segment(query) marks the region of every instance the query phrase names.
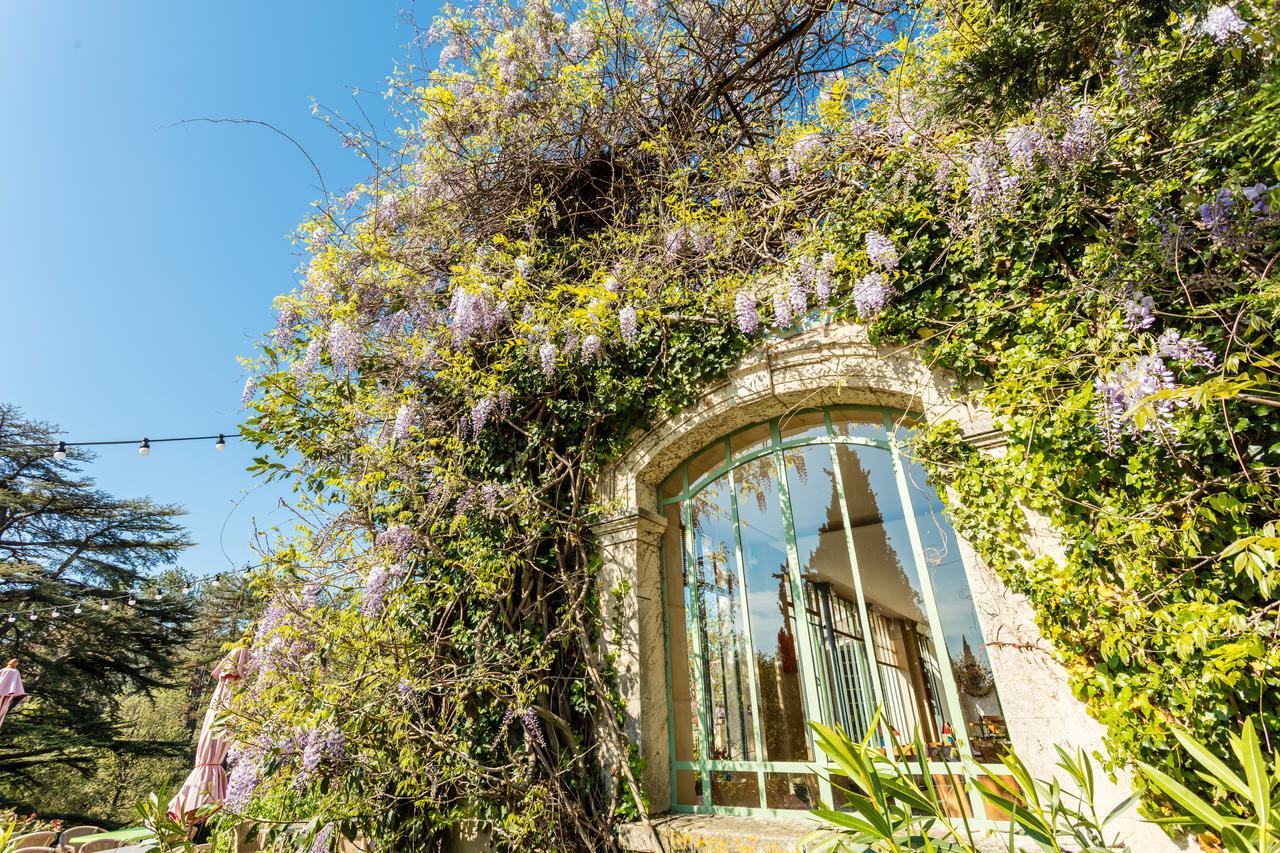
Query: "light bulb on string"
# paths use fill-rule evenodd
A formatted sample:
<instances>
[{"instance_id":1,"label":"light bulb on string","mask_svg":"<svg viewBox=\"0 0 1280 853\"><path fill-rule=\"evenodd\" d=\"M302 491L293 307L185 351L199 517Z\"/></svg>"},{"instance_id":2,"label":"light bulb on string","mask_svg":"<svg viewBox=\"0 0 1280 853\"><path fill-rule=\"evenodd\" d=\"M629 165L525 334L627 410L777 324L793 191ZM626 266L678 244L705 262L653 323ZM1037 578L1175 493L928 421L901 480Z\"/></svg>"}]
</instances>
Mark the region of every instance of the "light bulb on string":
<instances>
[{"instance_id":1,"label":"light bulb on string","mask_svg":"<svg viewBox=\"0 0 1280 853\"><path fill-rule=\"evenodd\" d=\"M59 611L55 609L50 613L50 617L54 619L60 618L59 617Z\"/></svg>"},{"instance_id":2,"label":"light bulb on string","mask_svg":"<svg viewBox=\"0 0 1280 853\"><path fill-rule=\"evenodd\" d=\"M109 606L109 602L105 601L101 603L101 610L105 611L109 610L110 604Z\"/></svg>"},{"instance_id":3,"label":"light bulb on string","mask_svg":"<svg viewBox=\"0 0 1280 853\"><path fill-rule=\"evenodd\" d=\"M38 615L33 612L29 614L29 620L33 622L38 620Z\"/></svg>"},{"instance_id":4,"label":"light bulb on string","mask_svg":"<svg viewBox=\"0 0 1280 853\"><path fill-rule=\"evenodd\" d=\"M73 613L78 615L82 613L82 606L78 604L77 604L73 611Z\"/></svg>"},{"instance_id":5,"label":"light bulb on string","mask_svg":"<svg viewBox=\"0 0 1280 853\"><path fill-rule=\"evenodd\" d=\"M219 434L216 441L215 446L215 450L220 452L226 450L226 441L223 435Z\"/></svg>"},{"instance_id":6,"label":"light bulb on string","mask_svg":"<svg viewBox=\"0 0 1280 853\"><path fill-rule=\"evenodd\" d=\"M16 622L16 617L12 614L10 614L7 619L7 622L11 624L15 622Z\"/></svg>"},{"instance_id":7,"label":"light bulb on string","mask_svg":"<svg viewBox=\"0 0 1280 853\"><path fill-rule=\"evenodd\" d=\"M142 440L138 450L139 455L144 457L149 456L151 451L149 439L144 437Z\"/></svg>"},{"instance_id":8,"label":"light bulb on string","mask_svg":"<svg viewBox=\"0 0 1280 853\"><path fill-rule=\"evenodd\" d=\"M65 441L60 441L57 450L53 453L54 460L63 461L67 458L67 449Z\"/></svg>"},{"instance_id":9,"label":"light bulb on string","mask_svg":"<svg viewBox=\"0 0 1280 853\"><path fill-rule=\"evenodd\" d=\"M131 596L128 600L128 605L132 606L136 605L137 602L135 597Z\"/></svg>"},{"instance_id":10,"label":"light bulb on string","mask_svg":"<svg viewBox=\"0 0 1280 853\"><path fill-rule=\"evenodd\" d=\"M191 592L191 588L188 586L184 586L182 590L182 594L185 595L189 595Z\"/></svg>"}]
</instances>

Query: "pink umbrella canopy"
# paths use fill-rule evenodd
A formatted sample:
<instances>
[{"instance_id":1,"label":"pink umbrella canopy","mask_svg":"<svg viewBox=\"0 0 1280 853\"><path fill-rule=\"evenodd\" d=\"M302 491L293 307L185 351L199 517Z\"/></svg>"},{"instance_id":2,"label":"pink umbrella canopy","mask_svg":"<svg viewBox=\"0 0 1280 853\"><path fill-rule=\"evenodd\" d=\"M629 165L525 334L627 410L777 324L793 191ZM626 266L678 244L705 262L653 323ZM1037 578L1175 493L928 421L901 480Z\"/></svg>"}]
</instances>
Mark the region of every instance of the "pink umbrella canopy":
<instances>
[{"instance_id":1,"label":"pink umbrella canopy","mask_svg":"<svg viewBox=\"0 0 1280 853\"><path fill-rule=\"evenodd\" d=\"M195 756L195 766L167 807L168 816L176 820L182 820L202 808L222 802L226 793L227 775L223 765L231 743L217 727L217 717L229 707L233 692L234 682L239 679L246 659L246 649L236 647L213 671L212 676L216 681L215 689L203 721Z\"/></svg>"},{"instance_id":2,"label":"pink umbrella canopy","mask_svg":"<svg viewBox=\"0 0 1280 853\"><path fill-rule=\"evenodd\" d=\"M1 725L10 707L15 699L26 695L17 666L17 659L10 661L0 672L0 723Z\"/></svg>"}]
</instances>

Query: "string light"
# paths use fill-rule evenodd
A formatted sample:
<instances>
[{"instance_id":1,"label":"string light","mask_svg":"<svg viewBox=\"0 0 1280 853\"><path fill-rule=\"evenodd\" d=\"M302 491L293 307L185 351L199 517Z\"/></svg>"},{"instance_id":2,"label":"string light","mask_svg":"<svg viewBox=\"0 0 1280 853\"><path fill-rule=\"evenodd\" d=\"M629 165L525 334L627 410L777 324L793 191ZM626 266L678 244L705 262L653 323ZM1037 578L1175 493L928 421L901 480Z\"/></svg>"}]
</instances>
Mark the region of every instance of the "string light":
<instances>
[{"instance_id":1,"label":"string light","mask_svg":"<svg viewBox=\"0 0 1280 853\"><path fill-rule=\"evenodd\" d=\"M223 435L219 434L216 441L215 446L215 450L219 452L225 451L226 447L226 441Z\"/></svg>"},{"instance_id":2,"label":"string light","mask_svg":"<svg viewBox=\"0 0 1280 853\"><path fill-rule=\"evenodd\" d=\"M12 625L24 614L30 621L37 621L44 613L50 618L59 618L62 609L66 608L76 615L81 615L84 611L84 607L95 604L104 612L110 610L113 603L126 603L133 605L148 597L132 591L88 602L84 601L69 602L39 607L26 607L14 612L6 613L0 612L0 619ZM212 589L217 588L220 582L263 567L265 563L248 564L243 567L189 581L181 589L182 595L190 595L201 587ZM154 596L157 601L170 593L159 589Z\"/></svg>"},{"instance_id":3,"label":"string light","mask_svg":"<svg viewBox=\"0 0 1280 853\"><path fill-rule=\"evenodd\" d=\"M139 455L145 457L149 456L151 451L149 439L144 437L138 449Z\"/></svg>"},{"instance_id":4,"label":"string light","mask_svg":"<svg viewBox=\"0 0 1280 853\"><path fill-rule=\"evenodd\" d=\"M59 441L58 448L53 455L55 460L64 461L67 457L67 447L65 441Z\"/></svg>"}]
</instances>

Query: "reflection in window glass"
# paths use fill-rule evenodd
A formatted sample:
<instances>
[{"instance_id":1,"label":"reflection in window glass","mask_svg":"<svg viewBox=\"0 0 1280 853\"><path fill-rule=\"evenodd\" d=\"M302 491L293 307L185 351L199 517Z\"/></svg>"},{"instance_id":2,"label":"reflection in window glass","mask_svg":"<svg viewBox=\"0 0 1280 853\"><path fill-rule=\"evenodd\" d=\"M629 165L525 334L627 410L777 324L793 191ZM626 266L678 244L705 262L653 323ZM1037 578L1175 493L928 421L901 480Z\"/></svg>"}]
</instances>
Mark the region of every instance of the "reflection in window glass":
<instances>
[{"instance_id":1,"label":"reflection in window glass","mask_svg":"<svg viewBox=\"0 0 1280 853\"><path fill-rule=\"evenodd\" d=\"M665 592L667 607L667 615L674 749L674 759L678 761L694 761L698 741L696 729L697 721L691 690L690 672L694 671L688 632L682 629L687 620L686 589L684 574L683 526L680 519L680 504L672 503L663 510L667 525L664 532L662 557L666 580Z\"/></svg>"},{"instance_id":2,"label":"reflection in window glass","mask_svg":"<svg viewBox=\"0 0 1280 853\"><path fill-rule=\"evenodd\" d=\"M783 451L801 576L805 586L807 621L816 648L821 650L825 666L822 675L826 716L858 737L870 726L876 703L869 679L869 662L863 641L860 619L855 611L856 589L834 472L832 448L826 445L812 445Z\"/></svg>"},{"instance_id":3,"label":"reflection in window glass","mask_svg":"<svg viewBox=\"0 0 1280 853\"><path fill-rule=\"evenodd\" d=\"M739 432L730 438L730 444L733 457L737 459L768 446L771 440L771 428L769 423L762 423Z\"/></svg>"},{"instance_id":4,"label":"reflection in window glass","mask_svg":"<svg viewBox=\"0 0 1280 853\"><path fill-rule=\"evenodd\" d=\"M837 436L869 439L883 442L887 440L883 414L878 411L851 409L832 409L830 413L833 434Z\"/></svg>"},{"instance_id":5,"label":"reflection in window glass","mask_svg":"<svg viewBox=\"0 0 1280 853\"><path fill-rule=\"evenodd\" d=\"M776 462L773 455L768 455L736 468L739 529L748 597L766 759L772 761L808 760L810 755L798 655L797 640L785 538L776 477Z\"/></svg>"},{"instance_id":6,"label":"reflection in window glass","mask_svg":"<svg viewBox=\"0 0 1280 853\"><path fill-rule=\"evenodd\" d=\"M808 410L781 416L778 421L781 439L785 442L806 438L825 438L827 434L824 413L820 410Z\"/></svg>"},{"instance_id":7,"label":"reflection in window glass","mask_svg":"<svg viewBox=\"0 0 1280 853\"><path fill-rule=\"evenodd\" d=\"M755 771L740 772L736 771L716 771L711 774L712 805L722 806L754 808L760 808L760 797L758 776Z\"/></svg>"},{"instance_id":8,"label":"reflection in window glass","mask_svg":"<svg viewBox=\"0 0 1280 853\"><path fill-rule=\"evenodd\" d=\"M981 630L965 570L951 526L946 520L944 507L922 467L904 455L903 460L926 562L933 586L951 670L957 687L967 736L978 761L997 763L1008 742L1007 730L986 645Z\"/></svg>"},{"instance_id":9,"label":"reflection in window glass","mask_svg":"<svg viewBox=\"0 0 1280 853\"><path fill-rule=\"evenodd\" d=\"M728 475L724 475L699 492L691 501L694 565L691 574L699 592L695 601L702 626L701 668L704 694L708 699L709 717L707 721L710 758L717 760L747 760L754 757L754 721L750 693L745 623L741 611L734 541L734 530Z\"/></svg>"},{"instance_id":10,"label":"reflection in window glass","mask_svg":"<svg viewBox=\"0 0 1280 853\"><path fill-rule=\"evenodd\" d=\"M929 638L927 611L903 513L890 452L877 448L837 444L836 448L860 577L870 619L870 629L887 720L900 739L911 740L918 729L923 739L941 754L954 743L954 735L944 712L944 694L936 677L937 665Z\"/></svg>"},{"instance_id":11,"label":"reflection in window glass","mask_svg":"<svg viewBox=\"0 0 1280 853\"><path fill-rule=\"evenodd\" d=\"M775 809L813 809L819 806L819 784L816 774L798 773L765 773L766 808Z\"/></svg>"}]
</instances>

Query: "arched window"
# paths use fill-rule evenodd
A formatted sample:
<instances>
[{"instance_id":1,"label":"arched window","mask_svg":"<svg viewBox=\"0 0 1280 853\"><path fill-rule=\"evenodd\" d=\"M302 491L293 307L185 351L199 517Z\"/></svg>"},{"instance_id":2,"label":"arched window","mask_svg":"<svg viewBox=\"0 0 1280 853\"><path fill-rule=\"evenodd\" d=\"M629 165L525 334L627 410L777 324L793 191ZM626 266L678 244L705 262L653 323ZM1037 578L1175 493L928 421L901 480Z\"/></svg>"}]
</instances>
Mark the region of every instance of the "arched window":
<instances>
[{"instance_id":1,"label":"arched window","mask_svg":"<svg viewBox=\"0 0 1280 853\"><path fill-rule=\"evenodd\" d=\"M812 719L840 726L857 738L868 730L877 708L898 738L909 742L918 730L931 759L959 771L961 758L993 763L1007 740L1004 718L956 540L923 469L901 451L910 430L886 410L836 408L806 411L747 427L711 445L679 467L659 488L659 507L668 521L662 542L674 809L686 811L803 810L834 801L805 721ZM980 814L981 805L956 795L956 810ZM890 732L883 726L876 737L889 750Z\"/></svg>"}]
</instances>

